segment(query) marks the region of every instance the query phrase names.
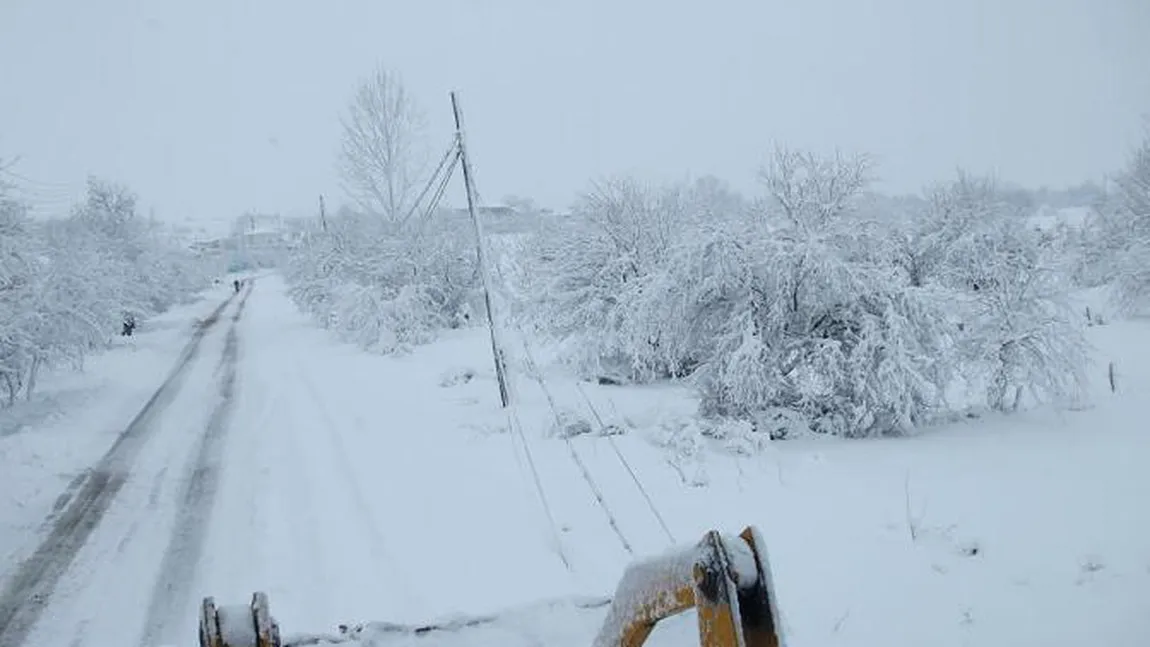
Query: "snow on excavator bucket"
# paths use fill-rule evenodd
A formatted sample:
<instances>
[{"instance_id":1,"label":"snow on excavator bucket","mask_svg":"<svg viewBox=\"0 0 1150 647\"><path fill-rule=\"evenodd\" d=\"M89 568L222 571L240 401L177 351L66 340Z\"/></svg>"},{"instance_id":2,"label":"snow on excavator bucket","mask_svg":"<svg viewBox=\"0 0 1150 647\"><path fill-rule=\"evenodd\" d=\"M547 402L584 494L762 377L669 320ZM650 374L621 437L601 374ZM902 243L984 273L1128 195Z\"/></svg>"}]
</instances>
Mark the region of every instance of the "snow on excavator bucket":
<instances>
[{"instance_id":1,"label":"snow on excavator bucket","mask_svg":"<svg viewBox=\"0 0 1150 647\"><path fill-rule=\"evenodd\" d=\"M779 647L783 644L771 573L763 539L755 527L747 527L739 536L723 536L714 530L707 533L699 543L631 564L622 577L592 647L641 647L657 623L693 608L697 611L699 647ZM297 647L343 643L376 644L372 637L400 633L419 635L440 631L454 632L484 625L495 620L489 617L469 622L408 627L380 622L340 628L338 636L307 635L281 642L278 627L269 615L266 595L256 592L249 607L216 607L212 598L204 599L200 625L200 647Z\"/></svg>"},{"instance_id":2,"label":"snow on excavator bucket","mask_svg":"<svg viewBox=\"0 0 1150 647\"><path fill-rule=\"evenodd\" d=\"M618 586L606 619L592 647L640 647L658 622L693 608L697 611L700 647L779 647L781 637L771 575L763 540L755 527L748 527L737 537L723 537L716 531L709 531L700 543L689 548L632 564L626 571Z\"/></svg>"}]
</instances>

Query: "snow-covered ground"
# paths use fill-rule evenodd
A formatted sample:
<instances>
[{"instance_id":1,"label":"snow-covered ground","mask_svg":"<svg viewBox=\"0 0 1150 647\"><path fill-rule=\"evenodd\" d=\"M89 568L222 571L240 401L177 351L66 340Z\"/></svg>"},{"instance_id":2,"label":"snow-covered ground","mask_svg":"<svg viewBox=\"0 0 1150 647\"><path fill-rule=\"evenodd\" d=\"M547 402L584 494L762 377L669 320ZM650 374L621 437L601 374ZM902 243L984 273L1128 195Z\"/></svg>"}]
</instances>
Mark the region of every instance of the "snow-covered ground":
<instances>
[{"instance_id":1,"label":"snow-covered ground","mask_svg":"<svg viewBox=\"0 0 1150 647\"><path fill-rule=\"evenodd\" d=\"M704 441L692 417L694 399L678 387L619 388L579 383L545 366L547 393L521 370L516 372L517 434L501 410L485 331L463 331L400 358L372 356L333 342L292 306L278 277L260 277L247 300L230 302L154 423L119 492L26 633L27 645L195 644L199 598L213 594L220 603L245 603L253 590L265 590L285 634L331 631L337 624L382 620L413 624L452 615L503 612L495 622L420 638L438 644L589 645L606 609L582 608L569 600L609 595L629 561L699 539L708 528L732 533L754 523L767 539L788 645L1145 645L1150 638L1150 430L1150 324L1123 321L1090 329L1097 354L1095 405L1084 411L1039 410L1010 417L985 417L901 440L789 442L742 454L733 451L754 441ZM51 524L37 525L82 466L93 463L170 371L188 338L192 318L212 311L227 296L222 292L196 307L164 318L170 329L142 333L132 345L91 362L86 376L45 382L42 397L57 397L65 413L1 438L4 586ZM554 405L561 417L621 428L622 435L556 438ZM696 636L685 618L653 633L652 645L691 644ZM1111 394L1104 375L1115 360L1118 391ZM376 642L409 641L409 636L381 633ZM533 464L547 502L545 509L533 480Z\"/></svg>"},{"instance_id":2,"label":"snow-covered ground","mask_svg":"<svg viewBox=\"0 0 1150 647\"><path fill-rule=\"evenodd\" d=\"M221 285L205 294L203 300L173 309L140 325L133 337L116 337L114 350L87 359L81 372L65 367L44 373L32 401L19 401L11 408L0 411L0 572L7 572L24 556L57 503L64 504L61 494L70 494L91 467L135 417L171 371L198 321L207 317L232 290Z\"/></svg>"}]
</instances>

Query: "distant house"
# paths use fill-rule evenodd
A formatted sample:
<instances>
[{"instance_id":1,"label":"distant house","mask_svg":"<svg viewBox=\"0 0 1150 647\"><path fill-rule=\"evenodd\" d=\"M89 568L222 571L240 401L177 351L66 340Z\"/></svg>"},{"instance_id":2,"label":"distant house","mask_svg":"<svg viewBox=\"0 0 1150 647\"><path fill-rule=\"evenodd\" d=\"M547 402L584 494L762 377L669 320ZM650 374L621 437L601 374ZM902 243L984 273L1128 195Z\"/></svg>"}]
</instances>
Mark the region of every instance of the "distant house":
<instances>
[{"instance_id":1,"label":"distant house","mask_svg":"<svg viewBox=\"0 0 1150 647\"><path fill-rule=\"evenodd\" d=\"M1063 207L1059 208L1048 205L1042 205L1031 214L1027 219L1028 224L1041 231L1052 231L1062 226L1072 229L1082 229L1092 216L1092 209L1088 207Z\"/></svg>"},{"instance_id":2,"label":"distant house","mask_svg":"<svg viewBox=\"0 0 1150 647\"><path fill-rule=\"evenodd\" d=\"M200 255L218 253L225 247L224 242L220 239L201 239L191 241L188 246L194 252Z\"/></svg>"},{"instance_id":3,"label":"distant house","mask_svg":"<svg viewBox=\"0 0 1150 647\"><path fill-rule=\"evenodd\" d=\"M479 208L480 213L484 215L497 216L513 216L518 215L518 211L510 206L497 205L499 206L487 206Z\"/></svg>"},{"instance_id":4,"label":"distant house","mask_svg":"<svg viewBox=\"0 0 1150 647\"><path fill-rule=\"evenodd\" d=\"M520 214L515 208L504 205L494 205L492 206L479 206L477 209L478 215L482 216L501 217L512 217ZM457 208L452 211L457 215L468 216L469 212L467 208Z\"/></svg>"},{"instance_id":5,"label":"distant house","mask_svg":"<svg viewBox=\"0 0 1150 647\"><path fill-rule=\"evenodd\" d=\"M232 233L237 236L272 231L283 231L285 227L284 219L278 214L268 214L248 213L239 217L233 222Z\"/></svg>"},{"instance_id":6,"label":"distant house","mask_svg":"<svg viewBox=\"0 0 1150 647\"><path fill-rule=\"evenodd\" d=\"M266 214L248 213L236 219L233 225L232 236L239 248L252 250L279 247L288 242L290 237L289 228L284 218L278 214Z\"/></svg>"}]
</instances>

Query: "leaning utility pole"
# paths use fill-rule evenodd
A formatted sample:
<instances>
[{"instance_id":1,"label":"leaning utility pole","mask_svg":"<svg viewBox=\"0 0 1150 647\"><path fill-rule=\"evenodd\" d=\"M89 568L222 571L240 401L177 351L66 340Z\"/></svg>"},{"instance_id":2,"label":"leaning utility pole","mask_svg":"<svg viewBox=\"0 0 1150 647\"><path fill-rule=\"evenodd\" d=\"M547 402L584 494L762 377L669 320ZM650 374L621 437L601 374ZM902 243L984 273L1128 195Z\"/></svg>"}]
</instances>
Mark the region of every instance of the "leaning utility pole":
<instances>
[{"instance_id":1,"label":"leaning utility pole","mask_svg":"<svg viewBox=\"0 0 1150 647\"><path fill-rule=\"evenodd\" d=\"M505 355L497 332L491 297L491 288L482 226L477 214L475 204L476 198L471 167L466 151L462 114L456 93L451 91L451 97L456 129L456 144L463 171L469 214L473 223L476 237L478 263L484 294L485 305L489 328L496 374L499 386L502 407L507 408L510 404L510 392L507 381Z\"/></svg>"}]
</instances>

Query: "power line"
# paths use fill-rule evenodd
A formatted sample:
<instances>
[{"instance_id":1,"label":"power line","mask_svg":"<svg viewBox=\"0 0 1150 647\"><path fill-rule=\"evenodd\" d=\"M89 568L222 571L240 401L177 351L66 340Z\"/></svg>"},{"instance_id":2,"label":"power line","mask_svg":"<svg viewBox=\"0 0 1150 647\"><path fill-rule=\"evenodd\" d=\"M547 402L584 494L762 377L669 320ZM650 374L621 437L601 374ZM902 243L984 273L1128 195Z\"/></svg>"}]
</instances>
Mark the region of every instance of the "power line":
<instances>
[{"instance_id":1,"label":"power line","mask_svg":"<svg viewBox=\"0 0 1150 647\"><path fill-rule=\"evenodd\" d=\"M563 439L573 461L580 470L584 479L607 518L609 524L628 554L635 555L631 545L619 526L614 514L608 505L604 496L569 438L565 436ZM520 339L524 349L526 362L532 377L536 380L548 401L550 407L561 433L562 422L555 401L542 375L534 361L524 336L520 333Z\"/></svg>"},{"instance_id":2,"label":"power line","mask_svg":"<svg viewBox=\"0 0 1150 647\"><path fill-rule=\"evenodd\" d=\"M612 437L605 436L617 458L627 471L636 487L644 498L655 519L673 546L677 541L660 511L636 472L624 455ZM581 458L568 438L564 438L570 453L607 516L610 523L627 551L633 554L630 544L616 523L615 518ZM544 393L559 425L561 422L555 401L534 359L521 326L516 321L514 325L519 335L528 368ZM577 384L578 389L601 429L606 429L606 424L586 394L581 385ZM505 285L507 281L501 266L497 265L497 273Z\"/></svg>"},{"instance_id":3,"label":"power line","mask_svg":"<svg viewBox=\"0 0 1150 647\"><path fill-rule=\"evenodd\" d=\"M415 212L425 196L439 177L445 166L450 160L453 170L459 156L459 148L457 139L453 139L452 142L438 164L435 170L403 219L405 223ZM450 170L442 182L440 186L445 185L450 176Z\"/></svg>"},{"instance_id":4,"label":"power line","mask_svg":"<svg viewBox=\"0 0 1150 647\"><path fill-rule=\"evenodd\" d=\"M629 473L634 483L646 501L649 508L657 520L672 545L677 543L675 538L648 492L636 473L612 437L608 435L606 439L619 460ZM606 424L587 395L581 384L577 382L576 386L599 425L601 430L606 429Z\"/></svg>"},{"instance_id":5,"label":"power line","mask_svg":"<svg viewBox=\"0 0 1150 647\"><path fill-rule=\"evenodd\" d=\"M538 494L548 522L557 553L567 569L571 572L571 564L563 549L561 537L558 531L557 525L545 492L534 458L515 409L513 405L507 409L509 426L514 434L518 436L523 447L533 477L535 488Z\"/></svg>"}]
</instances>

